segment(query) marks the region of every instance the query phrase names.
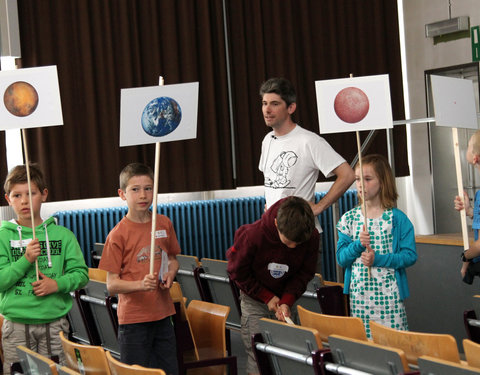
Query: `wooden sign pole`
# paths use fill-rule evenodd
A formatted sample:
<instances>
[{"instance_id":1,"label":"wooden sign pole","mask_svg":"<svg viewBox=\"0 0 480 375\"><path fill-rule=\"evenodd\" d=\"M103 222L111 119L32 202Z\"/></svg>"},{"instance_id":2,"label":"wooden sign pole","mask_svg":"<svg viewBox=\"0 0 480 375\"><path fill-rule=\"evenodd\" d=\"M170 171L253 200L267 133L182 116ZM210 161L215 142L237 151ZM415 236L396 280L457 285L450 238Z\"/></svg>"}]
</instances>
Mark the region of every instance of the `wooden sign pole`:
<instances>
[{"instance_id":1,"label":"wooden sign pole","mask_svg":"<svg viewBox=\"0 0 480 375\"><path fill-rule=\"evenodd\" d=\"M360 133L357 129L356 131L356 135L358 154L359 167L360 171L361 182L361 186L362 192L361 191L362 206L364 217L364 230L368 232L367 213L365 198L364 179L362 161L361 145L360 138ZM368 278L371 278L371 269L370 265L367 269L368 273ZM353 78L353 74L350 74L350 78ZM368 247L367 249L367 253L369 251Z\"/></svg>"},{"instance_id":2,"label":"wooden sign pole","mask_svg":"<svg viewBox=\"0 0 480 375\"><path fill-rule=\"evenodd\" d=\"M156 226L157 206L158 184L159 175L159 171L161 143L156 141L155 154L154 177L153 195L152 210L152 222L151 237L150 260L150 274L154 274L155 250L155 240ZM160 76L159 81L159 85L162 86L164 85L164 80L162 76Z\"/></svg>"},{"instance_id":3,"label":"wooden sign pole","mask_svg":"<svg viewBox=\"0 0 480 375\"><path fill-rule=\"evenodd\" d=\"M25 129L22 128L23 148L24 148L25 162L27 178L28 191L29 195L29 202L31 218L33 241L36 237L35 228L35 220L33 208L32 194L30 174L28 152ZM39 274L38 261L36 258L35 262L36 276L36 280L39 281Z\"/></svg>"},{"instance_id":4,"label":"wooden sign pole","mask_svg":"<svg viewBox=\"0 0 480 375\"><path fill-rule=\"evenodd\" d=\"M460 158L459 146L458 137L458 128L452 128L452 135L454 151L455 162L457 182L458 194L462 201L465 208L464 195L464 190L463 186L461 165ZM464 246L464 250L469 250L469 243L467 227L466 218L466 213L465 209L460 211L463 242Z\"/></svg>"}]
</instances>

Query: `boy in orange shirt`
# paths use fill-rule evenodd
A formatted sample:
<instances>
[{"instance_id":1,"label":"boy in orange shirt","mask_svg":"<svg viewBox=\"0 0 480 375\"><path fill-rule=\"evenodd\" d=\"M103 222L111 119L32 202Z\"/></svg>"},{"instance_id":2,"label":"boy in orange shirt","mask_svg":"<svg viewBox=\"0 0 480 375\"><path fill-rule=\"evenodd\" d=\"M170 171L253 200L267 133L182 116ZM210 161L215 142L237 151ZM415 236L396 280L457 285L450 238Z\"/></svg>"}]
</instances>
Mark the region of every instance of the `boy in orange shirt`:
<instances>
[{"instance_id":1,"label":"boy in orange shirt","mask_svg":"<svg viewBox=\"0 0 480 375\"><path fill-rule=\"evenodd\" d=\"M139 163L133 163L126 166L120 174L120 188L117 193L128 204L128 213L112 230L107 237L99 267L107 271L107 287L110 294L119 294L118 319L119 323L118 336L122 362L129 364L136 364L146 367L163 369L167 374L178 374L175 337L171 316L176 313L169 292L179 267L176 255L181 252L172 223L166 216L157 214L155 236L155 253L154 274L149 274L152 215L149 209L153 199L153 174L151 168ZM158 278L164 252L168 257L168 270Z\"/></svg>"}]
</instances>

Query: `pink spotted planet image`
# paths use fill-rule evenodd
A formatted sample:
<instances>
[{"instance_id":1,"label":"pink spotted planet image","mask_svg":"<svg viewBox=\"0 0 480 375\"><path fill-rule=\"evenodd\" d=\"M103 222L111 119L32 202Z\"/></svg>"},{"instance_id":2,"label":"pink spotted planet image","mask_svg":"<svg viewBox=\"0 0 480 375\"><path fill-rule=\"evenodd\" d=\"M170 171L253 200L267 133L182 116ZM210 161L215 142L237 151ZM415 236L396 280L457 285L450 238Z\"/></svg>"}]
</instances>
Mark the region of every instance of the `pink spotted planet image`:
<instances>
[{"instance_id":1,"label":"pink spotted planet image","mask_svg":"<svg viewBox=\"0 0 480 375\"><path fill-rule=\"evenodd\" d=\"M365 118L369 110L369 100L364 91L356 87L348 87L341 90L336 96L334 102L334 110L337 116L344 122L353 124L359 122Z\"/></svg>"},{"instance_id":2,"label":"pink spotted planet image","mask_svg":"<svg viewBox=\"0 0 480 375\"><path fill-rule=\"evenodd\" d=\"M22 81L16 81L7 87L4 93L4 103L7 110L13 115L19 117L25 117L31 115L36 110L39 101L39 97L36 89L29 83Z\"/></svg>"}]
</instances>

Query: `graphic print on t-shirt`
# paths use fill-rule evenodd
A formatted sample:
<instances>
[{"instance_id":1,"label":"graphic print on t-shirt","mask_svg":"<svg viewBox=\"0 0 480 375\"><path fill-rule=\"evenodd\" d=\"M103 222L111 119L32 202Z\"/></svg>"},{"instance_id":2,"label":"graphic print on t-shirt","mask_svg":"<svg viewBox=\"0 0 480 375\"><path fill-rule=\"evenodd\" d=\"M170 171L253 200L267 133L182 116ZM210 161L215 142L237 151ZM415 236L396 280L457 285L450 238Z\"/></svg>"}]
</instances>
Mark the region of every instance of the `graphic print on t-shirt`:
<instances>
[{"instance_id":1,"label":"graphic print on t-shirt","mask_svg":"<svg viewBox=\"0 0 480 375\"><path fill-rule=\"evenodd\" d=\"M288 177L289 172L292 167L297 163L298 157L296 153L292 151L283 151L274 159L272 163L269 167L274 174L273 179L269 177L265 177L265 186L272 188L287 188L294 189L294 186L289 186L291 181Z\"/></svg>"},{"instance_id":2,"label":"graphic print on t-shirt","mask_svg":"<svg viewBox=\"0 0 480 375\"><path fill-rule=\"evenodd\" d=\"M137 263L149 263L150 261L150 246L141 249L137 254ZM159 245L155 245L155 259L161 259L162 253L162 249Z\"/></svg>"}]
</instances>

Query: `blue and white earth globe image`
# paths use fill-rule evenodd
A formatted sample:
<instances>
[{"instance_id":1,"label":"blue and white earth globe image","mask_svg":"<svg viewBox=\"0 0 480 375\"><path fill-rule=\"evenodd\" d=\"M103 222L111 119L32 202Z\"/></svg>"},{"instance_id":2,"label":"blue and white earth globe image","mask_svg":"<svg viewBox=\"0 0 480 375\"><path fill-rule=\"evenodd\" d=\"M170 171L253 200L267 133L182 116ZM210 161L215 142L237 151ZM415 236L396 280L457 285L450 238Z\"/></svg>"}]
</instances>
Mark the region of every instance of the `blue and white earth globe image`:
<instances>
[{"instance_id":1,"label":"blue and white earth globe image","mask_svg":"<svg viewBox=\"0 0 480 375\"><path fill-rule=\"evenodd\" d=\"M176 129L180 123L182 116L182 111L180 105L173 99L169 97L160 97L152 100L145 106L141 118L142 126L145 132L151 136L158 137L168 135Z\"/></svg>"}]
</instances>

